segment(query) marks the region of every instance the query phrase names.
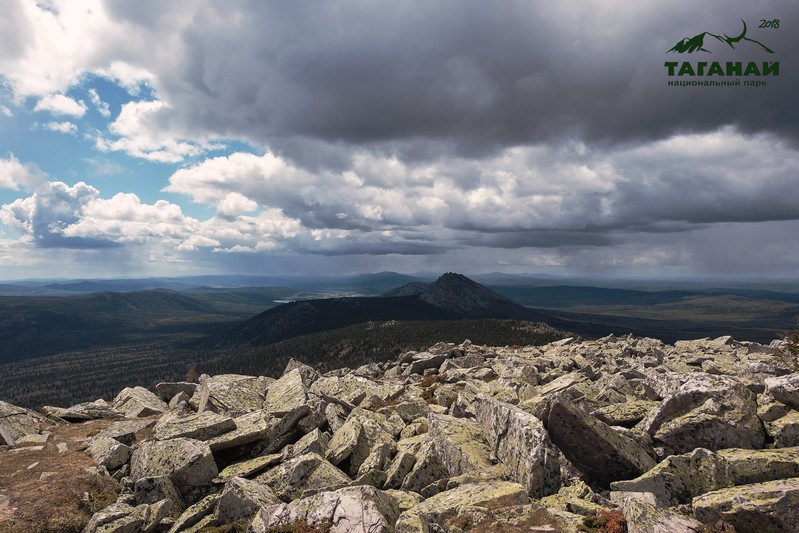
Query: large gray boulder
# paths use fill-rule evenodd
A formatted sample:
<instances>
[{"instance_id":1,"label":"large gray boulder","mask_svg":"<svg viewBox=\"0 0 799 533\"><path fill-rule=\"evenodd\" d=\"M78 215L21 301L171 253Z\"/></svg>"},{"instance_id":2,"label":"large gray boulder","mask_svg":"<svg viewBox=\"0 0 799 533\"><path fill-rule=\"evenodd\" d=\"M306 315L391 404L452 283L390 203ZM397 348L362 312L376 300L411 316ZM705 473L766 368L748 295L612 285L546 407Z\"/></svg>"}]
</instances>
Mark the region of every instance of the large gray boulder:
<instances>
[{"instance_id":1,"label":"large gray boulder","mask_svg":"<svg viewBox=\"0 0 799 533\"><path fill-rule=\"evenodd\" d=\"M295 368L282 376L280 379L270 384L266 394L264 405L264 409L268 411L271 416L280 417L307 403L307 388L299 369Z\"/></svg>"},{"instance_id":2,"label":"large gray boulder","mask_svg":"<svg viewBox=\"0 0 799 533\"><path fill-rule=\"evenodd\" d=\"M18 439L26 435L38 434L43 428L53 423L44 417L30 410L15 406L6 402L0 401L0 445L6 444L13 446Z\"/></svg>"},{"instance_id":3,"label":"large gray boulder","mask_svg":"<svg viewBox=\"0 0 799 533\"><path fill-rule=\"evenodd\" d=\"M399 514L399 508L394 498L382 491L369 486L358 486L324 492L286 504L265 507L258 513L249 529L250 533L265 533L281 526L286 526L299 522L304 523L312 527L329 527L329 533L393 533L395 523Z\"/></svg>"},{"instance_id":4,"label":"large gray boulder","mask_svg":"<svg viewBox=\"0 0 799 533\"><path fill-rule=\"evenodd\" d=\"M764 380L765 388L765 393L776 400L799 410L799 373L792 374L776 377L768 378Z\"/></svg>"},{"instance_id":5,"label":"large gray boulder","mask_svg":"<svg viewBox=\"0 0 799 533\"><path fill-rule=\"evenodd\" d=\"M87 450L97 464L104 467L109 471L113 471L119 468L128 462L131 456L131 448L128 446L108 437L93 438L91 444Z\"/></svg>"},{"instance_id":6,"label":"large gray boulder","mask_svg":"<svg viewBox=\"0 0 799 533\"><path fill-rule=\"evenodd\" d=\"M178 438L164 441L148 441L140 444L133 453L131 461L131 478L136 479L166 475L184 496L197 488L209 485L219 472L208 444L198 440L183 438Z\"/></svg>"},{"instance_id":7,"label":"large gray boulder","mask_svg":"<svg viewBox=\"0 0 799 533\"><path fill-rule=\"evenodd\" d=\"M634 478L654 467L656 463L650 456L645 448L635 440L623 435L574 405L567 399L556 395L552 401L546 427L552 441L563 453L570 462L582 472L601 486L607 486L614 481Z\"/></svg>"},{"instance_id":8,"label":"large gray boulder","mask_svg":"<svg viewBox=\"0 0 799 533\"><path fill-rule=\"evenodd\" d=\"M552 443L546 430L539 419L515 406L478 394L473 404L477 420L488 443L493 455L505 464L512 478L526 487L531 497L538 498L557 492L560 486L560 467L557 450Z\"/></svg>"},{"instance_id":9,"label":"large gray boulder","mask_svg":"<svg viewBox=\"0 0 799 533\"><path fill-rule=\"evenodd\" d=\"M473 472L478 473L485 473L493 469L494 464L491 460L491 451L485 442L480 426L475 422L450 416L431 413L428 417L430 439L435 443L435 448L450 477L454 477Z\"/></svg>"},{"instance_id":10,"label":"large gray boulder","mask_svg":"<svg viewBox=\"0 0 799 533\"><path fill-rule=\"evenodd\" d=\"M264 401L266 389L268 385L268 379L250 376L233 374L225 374L201 379L199 384L192 398L192 403L196 403L198 412L211 411L233 417L239 416L249 412L261 410Z\"/></svg>"},{"instance_id":11,"label":"large gray boulder","mask_svg":"<svg viewBox=\"0 0 799 533\"><path fill-rule=\"evenodd\" d=\"M770 533L799 531L799 477L762 483L737 486L706 493L693 499L692 505L696 518L703 523L713 523L722 520L731 524L738 532L757 532Z\"/></svg>"},{"instance_id":12,"label":"large gray boulder","mask_svg":"<svg viewBox=\"0 0 799 533\"><path fill-rule=\"evenodd\" d=\"M168 409L168 405L149 390L142 386L124 388L115 398L113 402L113 408L122 413L129 418L145 417L165 413Z\"/></svg>"},{"instance_id":13,"label":"large gray boulder","mask_svg":"<svg viewBox=\"0 0 799 533\"><path fill-rule=\"evenodd\" d=\"M734 447L755 449L763 447L766 435L757 414L756 396L736 379L728 376L718 376L701 373L683 375L683 381L676 390L666 396L659 406L641 424L642 429L649 433L655 441L663 445L667 454L686 453L699 447L715 450Z\"/></svg>"},{"instance_id":14,"label":"large gray boulder","mask_svg":"<svg viewBox=\"0 0 799 533\"><path fill-rule=\"evenodd\" d=\"M240 477L234 477L228 481L222 491L214 513L216 524L227 524L245 518L250 518L261 508L281 503L272 489L266 485Z\"/></svg>"},{"instance_id":15,"label":"large gray boulder","mask_svg":"<svg viewBox=\"0 0 799 533\"><path fill-rule=\"evenodd\" d=\"M269 486L282 501L288 502L301 497L323 491L335 490L350 484L352 480L343 472L322 457L317 454L309 453L284 462L257 476L255 481Z\"/></svg>"},{"instance_id":16,"label":"large gray boulder","mask_svg":"<svg viewBox=\"0 0 799 533\"><path fill-rule=\"evenodd\" d=\"M114 408L101 398L92 402L85 402L77 404L67 408L48 406L42 407L42 412L48 415L57 417L69 422L122 417L123 413Z\"/></svg>"}]
</instances>

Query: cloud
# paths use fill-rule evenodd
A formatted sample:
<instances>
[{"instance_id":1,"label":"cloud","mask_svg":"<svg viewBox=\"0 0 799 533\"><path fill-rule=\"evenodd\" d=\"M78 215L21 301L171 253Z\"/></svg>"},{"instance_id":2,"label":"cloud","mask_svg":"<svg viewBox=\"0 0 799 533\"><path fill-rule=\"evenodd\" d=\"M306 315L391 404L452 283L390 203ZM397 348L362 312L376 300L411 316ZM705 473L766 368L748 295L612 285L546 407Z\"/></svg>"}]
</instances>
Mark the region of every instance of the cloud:
<instances>
[{"instance_id":1,"label":"cloud","mask_svg":"<svg viewBox=\"0 0 799 533\"><path fill-rule=\"evenodd\" d=\"M74 135L77 133L77 125L71 122L67 121L61 122L50 122L43 125L44 128L50 131L57 132Z\"/></svg>"},{"instance_id":2,"label":"cloud","mask_svg":"<svg viewBox=\"0 0 799 533\"><path fill-rule=\"evenodd\" d=\"M58 115L66 115L80 118L85 114L87 107L83 101L77 101L71 98L61 94L44 96L39 100L34 108L34 111L46 111Z\"/></svg>"},{"instance_id":3,"label":"cloud","mask_svg":"<svg viewBox=\"0 0 799 533\"><path fill-rule=\"evenodd\" d=\"M88 92L90 99L92 103L100 114L105 118L109 118L111 114L109 104L101 99L99 95L96 90L92 88Z\"/></svg>"},{"instance_id":4,"label":"cloud","mask_svg":"<svg viewBox=\"0 0 799 533\"><path fill-rule=\"evenodd\" d=\"M7 117L12 117L13 115L13 111L12 113L11 109L4 105L0 104L0 114L1 114Z\"/></svg>"},{"instance_id":5,"label":"cloud","mask_svg":"<svg viewBox=\"0 0 799 533\"><path fill-rule=\"evenodd\" d=\"M20 190L21 189L30 189L45 181L47 175L43 172L34 164L23 164L12 154L8 154L6 159L0 158L0 189Z\"/></svg>"},{"instance_id":6,"label":"cloud","mask_svg":"<svg viewBox=\"0 0 799 533\"><path fill-rule=\"evenodd\" d=\"M132 156L163 163L179 163L187 157L196 156L208 150L223 147L220 145L189 139L189 135L178 132L170 131L168 125L160 123L160 112L169 108L165 102L157 101L137 101L124 104L118 117L109 127L112 137L99 136L96 141L97 148L103 151L121 151Z\"/></svg>"}]
</instances>

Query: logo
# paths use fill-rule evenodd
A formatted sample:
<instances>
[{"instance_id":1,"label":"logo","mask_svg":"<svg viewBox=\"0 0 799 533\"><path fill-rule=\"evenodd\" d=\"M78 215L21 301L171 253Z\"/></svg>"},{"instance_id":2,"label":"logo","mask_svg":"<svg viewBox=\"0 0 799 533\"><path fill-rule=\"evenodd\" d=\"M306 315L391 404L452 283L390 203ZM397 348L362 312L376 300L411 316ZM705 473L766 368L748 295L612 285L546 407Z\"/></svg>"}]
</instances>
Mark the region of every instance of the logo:
<instances>
[{"instance_id":1,"label":"logo","mask_svg":"<svg viewBox=\"0 0 799 533\"><path fill-rule=\"evenodd\" d=\"M689 38L684 38L667 51L669 52L684 53L704 52L713 53L706 48L705 38L708 37L726 45L733 49L743 47L745 43L752 43L768 53L773 53L775 52L759 41L747 37L747 26L745 20L740 20L743 24L743 31L736 37L730 37L725 33L723 36L712 33L706 31ZM774 27L773 25L765 26L760 27ZM776 27L780 27L778 21ZM716 44L711 39L711 43Z\"/></svg>"},{"instance_id":2,"label":"logo","mask_svg":"<svg viewBox=\"0 0 799 533\"><path fill-rule=\"evenodd\" d=\"M664 65L667 71L667 85L685 87L766 87L770 78L780 76L780 61L753 61L757 55L762 53L775 54L773 50L761 41L749 37L746 22L742 19L743 28L739 35L730 37L726 32L721 35L707 31L682 39L665 53L690 54L701 52L708 54L716 52L721 53L718 61L666 61ZM761 19L759 28L779 29L779 19L768 20ZM724 60L724 51L734 50L744 61Z\"/></svg>"}]
</instances>

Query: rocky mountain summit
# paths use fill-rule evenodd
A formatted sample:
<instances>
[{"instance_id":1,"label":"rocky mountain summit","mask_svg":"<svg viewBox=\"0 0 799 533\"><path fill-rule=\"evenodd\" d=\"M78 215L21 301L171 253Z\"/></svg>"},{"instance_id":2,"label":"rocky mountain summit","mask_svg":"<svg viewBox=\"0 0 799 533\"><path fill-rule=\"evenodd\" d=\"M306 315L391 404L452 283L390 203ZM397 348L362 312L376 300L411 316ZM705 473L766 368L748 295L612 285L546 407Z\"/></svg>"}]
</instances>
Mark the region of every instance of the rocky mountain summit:
<instances>
[{"instance_id":1,"label":"rocky mountain summit","mask_svg":"<svg viewBox=\"0 0 799 533\"><path fill-rule=\"evenodd\" d=\"M780 340L767 346L726 337L665 344L655 339L611 336L592 341L570 338L540 346L493 347L439 343L422 352L405 352L396 361L322 373L292 359L281 378L238 375L201 376L198 383L161 383L151 391L138 386L122 390L111 403L101 400L65 408L47 407L38 413L0 402L0 474L12 463L20 470L0 478L0 530L25 531L12 479L34 469L58 468L47 463L60 454L79 453L94 460L87 473L118 482L118 494L90 517L84 529L87 533L234 531L257 533L296 531L409 533L507 531L754 532L799 530L799 372L782 354ZM89 424L95 429L82 440L64 438L65 427L76 430ZM57 474L43 471L42 485Z\"/></svg>"}]
</instances>

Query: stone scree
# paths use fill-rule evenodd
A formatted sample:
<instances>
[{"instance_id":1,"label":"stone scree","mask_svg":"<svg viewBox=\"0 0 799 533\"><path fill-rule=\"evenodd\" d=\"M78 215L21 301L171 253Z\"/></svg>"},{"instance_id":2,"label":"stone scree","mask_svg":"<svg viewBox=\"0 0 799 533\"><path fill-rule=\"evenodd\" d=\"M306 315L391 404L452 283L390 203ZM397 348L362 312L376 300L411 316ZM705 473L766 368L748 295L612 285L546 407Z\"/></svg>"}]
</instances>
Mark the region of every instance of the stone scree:
<instances>
[{"instance_id":1,"label":"stone scree","mask_svg":"<svg viewBox=\"0 0 799 533\"><path fill-rule=\"evenodd\" d=\"M781 353L781 340L766 346L725 337L665 344L655 339L611 336L593 341L568 338L544 346L498 347L440 343L424 351L403 353L396 361L321 373L293 359L280 379L237 375L200 376L199 383L161 383L152 392L142 387L125 388L111 403L100 400L66 408L46 407L39 413L0 402L0 454L48 439L47 426L112 418L108 427L83 444L99 472L116 478L123 488L117 502L94 514L85 532L193 532L243 521L251 533L264 533L305 522L313 531L352 532L578 531L586 517L609 511L624 519L630 532L702 531L706 524L720 531L799 531L799 373Z\"/></svg>"}]
</instances>

